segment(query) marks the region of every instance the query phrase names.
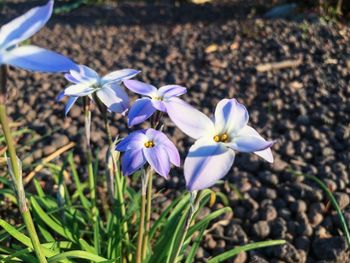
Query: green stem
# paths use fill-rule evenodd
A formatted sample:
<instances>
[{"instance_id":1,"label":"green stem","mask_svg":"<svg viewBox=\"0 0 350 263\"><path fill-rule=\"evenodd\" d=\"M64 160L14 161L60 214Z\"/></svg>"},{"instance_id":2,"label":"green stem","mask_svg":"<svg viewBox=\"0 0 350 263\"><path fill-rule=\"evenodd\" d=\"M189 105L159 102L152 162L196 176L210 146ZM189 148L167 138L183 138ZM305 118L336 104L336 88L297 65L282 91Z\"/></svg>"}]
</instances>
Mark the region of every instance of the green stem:
<instances>
[{"instance_id":1,"label":"green stem","mask_svg":"<svg viewBox=\"0 0 350 263\"><path fill-rule=\"evenodd\" d=\"M96 185L93 168L93 162L91 146L90 140L91 126L91 118L90 103L89 98L85 97L84 100L84 106L85 124L86 146L87 170L88 174L89 188L91 203L91 217L93 225L94 237L94 246L97 253L101 252L100 251L100 243L99 226L99 222L98 218L99 214L97 206L96 195Z\"/></svg>"},{"instance_id":2,"label":"green stem","mask_svg":"<svg viewBox=\"0 0 350 263\"><path fill-rule=\"evenodd\" d=\"M6 67L1 65L0 70L0 121L1 125L5 138L8 150L13 175L13 179L14 188L17 189L17 195L20 211L27 229L34 248L35 253L40 263L47 263L47 261L41 247L39 239L32 219L31 215L27 206L20 168L17 157L13 139L11 133L9 123L6 112Z\"/></svg>"},{"instance_id":3,"label":"green stem","mask_svg":"<svg viewBox=\"0 0 350 263\"><path fill-rule=\"evenodd\" d=\"M188 231L191 225L192 220L198 209L200 198L201 193L194 192L190 192L191 196L190 202L191 206L186 222L181 238L180 242L176 250L175 254L173 254L172 258L173 259L169 261L172 262L176 263L178 261L176 261L182 250L184 242L185 242Z\"/></svg>"},{"instance_id":4,"label":"green stem","mask_svg":"<svg viewBox=\"0 0 350 263\"><path fill-rule=\"evenodd\" d=\"M142 258L145 259L147 252L148 241L151 224L150 217L151 219L152 201L152 183L153 175L153 171L150 166L148 170L148 175L147 194L147 201L146 214L146 218L145 227L146 225L144 236L142 254L143 254Z\"/></svg>"},{"instance_id":5,"label":"green stem","mask_svg":"<svg viewBox=\"0 0 350 263\"><path fill-rule=\"evenodd\" d=\"M107 111L100 101L96 95L95 100L101 113L103 116L106 133L109 145L108 150L106 161L109 172L106 172L107 179L108 185L108 191L112 205L114 201L115 194L117 194L119 213L122 223L123 236L125 237L125 243L128 244L130 240L128 228L128 223L125 219L126 213L126 209L124 199L124 178L119 169L118 161L113 153L115 145L113 141L107 116ZM125 252L127 256L128 261L132 261L132 255L126 250ZM109 155L112 159L112 164L110 167L108 157ZM116 190L115 192L114 185L116 185ZM114 179L116 180L116 184L114 184Z\"/></svg>"},{"instance_id":6,"label":"green stem","mask_svg":"<svg viewBox=\"0 0 350 263\"><path fill-rule=\"evenodd\" d=\"M140 217L139 227L138 236L137 248L136 259L136 263L141 263L142 261L142 255L143 241L144 235L145 217L146 197L146 192L148 177L147 179L147 174L143 169L142 174L142 181L141 198Z\"/></svg>"}]
</instances>

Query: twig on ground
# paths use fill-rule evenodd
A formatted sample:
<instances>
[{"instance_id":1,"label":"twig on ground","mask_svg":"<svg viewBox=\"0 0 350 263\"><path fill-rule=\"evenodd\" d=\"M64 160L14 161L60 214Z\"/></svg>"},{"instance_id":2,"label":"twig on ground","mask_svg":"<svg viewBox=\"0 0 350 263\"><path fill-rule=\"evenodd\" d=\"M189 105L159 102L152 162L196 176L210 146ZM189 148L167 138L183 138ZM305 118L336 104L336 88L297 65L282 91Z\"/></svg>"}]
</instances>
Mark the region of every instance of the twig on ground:
<instances>
[{"instance_id":1,"label":"twig on ground","mask_svg":"<svg viewBox=\"0 0 350 263\"><path fill-rule=\"evenodd\" d=\"M286 68L297 67L301 65L302 63L302 59L300 58L296 60L287 60L279 62L276 62L261 64L255 67L258 72L264 72L282 69Z\"/></svg>"},{"instance_id":2,"label":"twig on ground","mask_svg":"<svg viewBox=\"0 0 350 263\"><path fill-rule=\"evenodd\" d=\"M39 165L31 172L25 177L23 181L24 185L28 184L31 180L36 174L38 172L44 168L46 163L50 162L51 161L63 153L75 146L75 142L71 142L66 145L60 148L59 149L43 159L40 165Z\"/></svg>"}]
</instances>

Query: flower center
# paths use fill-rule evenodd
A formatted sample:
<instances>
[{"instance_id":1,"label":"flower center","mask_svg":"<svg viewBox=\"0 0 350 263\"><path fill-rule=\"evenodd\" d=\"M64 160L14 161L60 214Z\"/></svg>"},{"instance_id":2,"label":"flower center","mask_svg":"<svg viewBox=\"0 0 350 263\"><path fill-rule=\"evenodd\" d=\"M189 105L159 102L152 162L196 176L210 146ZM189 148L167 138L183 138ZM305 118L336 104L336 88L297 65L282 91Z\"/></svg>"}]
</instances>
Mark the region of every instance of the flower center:
<instances>
[{"instance_id":1,"label":"flower center","mask_svg":"<svg viewBox=\"0 0 350 263\"><path fill-rule=\"evenodd\" d=\"M152 98L154 99L152 100L162 101L163 99L164 98L160 96L156 96Z\"/></svg>"},{"instance_id":2,"label":"flower center","mask_svg":"<svg viewBox=\"0 0 350 263\"><path fill-rule=\"evenodd\" d=\"M229 139L227 134L225 133L223 134L219 134L214 136L213 139L215 142L227 142L228 140Z\"/></svg>"},{"instance_id":3,"label":"flower center","mask_svg":"<svg viewBox=\"0 0 350 263\"><path fill-rule=\"evenodd\" d=\"M154 142L152 141L146 141L148 142L144 143L144 146L147 148L151 148L155 146Z\"/></svg>"}]
</instances>

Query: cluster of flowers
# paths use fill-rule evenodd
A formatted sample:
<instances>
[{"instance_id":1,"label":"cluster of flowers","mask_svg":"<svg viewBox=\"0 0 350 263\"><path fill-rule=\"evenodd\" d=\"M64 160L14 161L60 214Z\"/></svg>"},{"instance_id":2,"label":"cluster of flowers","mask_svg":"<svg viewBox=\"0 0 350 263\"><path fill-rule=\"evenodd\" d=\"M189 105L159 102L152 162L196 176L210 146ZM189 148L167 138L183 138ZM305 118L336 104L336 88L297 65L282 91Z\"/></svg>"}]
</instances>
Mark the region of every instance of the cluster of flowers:
<instances>
[{"instance_id":1,"label":"cluster of flowers","mask_svg":"<svg viewBox=\"0 0 350 263\"><path fill-rule=\"evenodd\" d=\"M131 79L141 72L133 69L125 69L112 72L102 77L95 71L87 66L79 65L64 56L48 50L33 45L19 46L21 42L27 39L40 30L51 16L53 8L53 0L50 0L46 5L34 8L0 28L0 65L10 65L29 70L47 72L65 72L65 78L72 84L59 94L58 101L68 96L65 111L66 115L79 97L88 97L93 101L98 100L106 106L109 111L127 115L129 127L142 123L158 111L167 114L174 124L181 130L196 141L190 148L184 163L184 173L188 190L193 191L207 188L226 175L234 162L235 152L253 152L269 162L273 162L273 158L270 148L274 142L263 139L256 130L248 125L249 116L246 108L235 99L222 99L216 107L213 119L211 119L178 97L188 92L186 88L178 85L166 85L158 89L152 85ZM168 178L171 165L180 166L181 162L178 151L175 146L162 131L151 128L132 132L115 147L117 151L124 152L122 156L122 170L125 175L129 175L140 169L147 163L161 176ZM137 100L129 109L129 100L122 84L131 91L144 96Z\"/></svg>"}]
</instances>

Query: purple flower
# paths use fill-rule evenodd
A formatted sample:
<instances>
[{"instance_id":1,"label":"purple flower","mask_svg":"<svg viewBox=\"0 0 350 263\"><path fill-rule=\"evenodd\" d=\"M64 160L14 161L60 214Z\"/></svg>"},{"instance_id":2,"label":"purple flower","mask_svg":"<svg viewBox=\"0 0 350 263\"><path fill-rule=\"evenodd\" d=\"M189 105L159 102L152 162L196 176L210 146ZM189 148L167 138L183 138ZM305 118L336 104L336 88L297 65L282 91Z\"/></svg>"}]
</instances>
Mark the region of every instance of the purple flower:
<instances>
[{"instance_id":1,"label":"purple flower","mask_svg":"<svg viewBox=\"0 0 350 263\"><path fill-rule=\"evenodd\" d=\"M176 97L186 93L188 90L184 87L176 85L167 85L162 87L158 89L152 85L148 84L135 80L125 80L124 83L127 88L136 93L147 96L137 100L135 102L130 109L128 116L128 123L129 127L136 125L141 123L147 119L157 110L163 112L167 112L167 104L171 101L176 101L181 100Z\"/></svg>"},{"instance_id":2,"label":"purple flower","mask_svg":"<svg viewBox=\"0 0 350 263\"><path fill-rule=\"evenodd\" d=\"M66 105L65 113L66 115L79 97L88 96L93 99L92 95L94 92L99 99L110 111L118 113L123 113L129 108L129 101L128 96L121 84L123 80L131 78L138 74L140 71L132 69L128 69L118 70L101 77L92 69L83 65L79 65L78 70L70 70L70 73L65 74L65 78L73 84L67 87L64 91L60 93L57 99L60 100L66 95L70 97Z\"/></svg>"},{"instance_id":3,"label":"purple flower","mask_svg":"<svg viewBox=\"0 0 350 263\"><path fill-rule=\"evenodd\" d=\"M235 151L240 152L253 152L269 162L273 163L273 157L270 148L274 142L264 140L255 129L247 125L249 116L245 107L234 99L223 99L218 104L215 111L214 122L205 115L187 104L182 103L172 102L167 105L169 117L184 133L197 140L191 147L184 163L184 171L187 188L191 191L207 188L215 184L215 182L225 176L231 168L234 161Z\"/></svg>"},{"instance_id":4,"label":"purple flower","mask_svg":"<svg viewBox=\"0 0 350 263\"><path fill-rule=\"evenodd\" d=\"M122 170L124 175L130 175L142 167L147 161L153 169L159 174L167 179L169 174L171 163L176 166L180 166L180 159L178 151L175 146L164 133L150 128L146 130L141 130L133 132L124 139L116 146L116 150L124 153L121 160Z\"/></svg>"},{"instance_id":5,"label":"purple flower","mask_svg":"<svg viewBox=\"0 0 350 263\"><path fill-rule=\"evenodd\" d=\"M54 52L33 45L17 46L22 42L28 39L40 30L46 23L51 16L53 7L54 1L50 0L46 5L34 8L17 18L2 26L0 30L0 65L5 64L21 68L28 70L48 72L64 72L77 67L74 62L64 56Z\"/></svg>"}]
</instances>

